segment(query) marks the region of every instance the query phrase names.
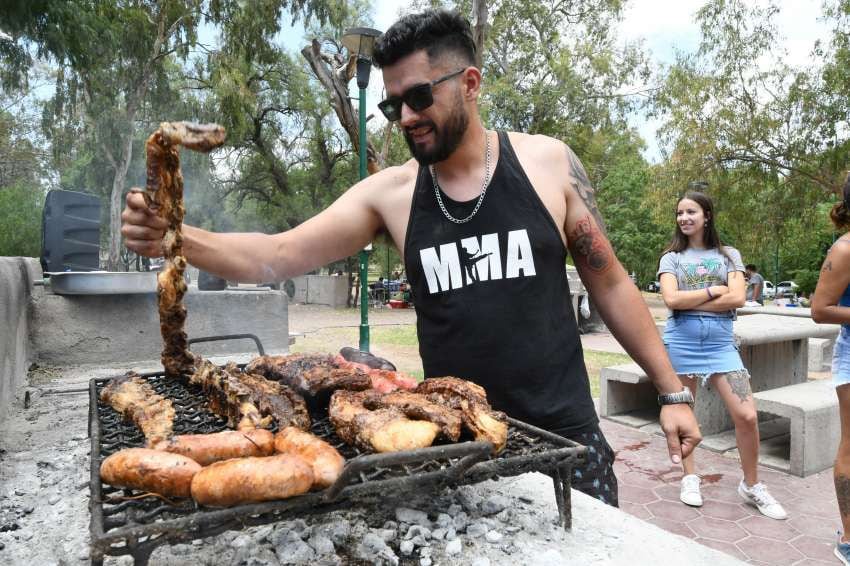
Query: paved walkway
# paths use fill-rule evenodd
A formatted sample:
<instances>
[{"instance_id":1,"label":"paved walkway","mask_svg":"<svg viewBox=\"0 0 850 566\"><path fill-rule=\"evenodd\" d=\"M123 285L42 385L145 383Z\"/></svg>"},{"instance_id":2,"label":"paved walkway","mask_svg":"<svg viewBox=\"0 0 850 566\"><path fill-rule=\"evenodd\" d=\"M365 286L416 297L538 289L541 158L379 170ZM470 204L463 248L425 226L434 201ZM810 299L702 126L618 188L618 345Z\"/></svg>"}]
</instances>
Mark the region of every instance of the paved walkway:
<instances>
[{"instance_id":1,"label":"paved walkway","mask_svg":"<svg viewBox=\"0 0 850 566\"><path fill-rule=\"evenodd\" d=\"M670 531L696 540L753 564L764 565L813 565L838 563L832 551L840 524L831 468L813 476L802 478L760 467L760 478L789 513L789 520L775 521L762 516L755 508L743 502L735 489L742 476L738 460L706 449L697 448L697 471L703 477L702 491L705 503L701 508L688 507L679 501L679 485L682 475L681 467L670 464L665 440L660 436L603 419L602 428L617 454L615 469L619 482L621 509ZM609 333L582 335L584 349L626 353Z\"/></svg>"},{"instance_id":2,"label":"paved walkway","mask_svg":"<svg viewBox=\"0 0 850 566\"><path fill-rule=\"evenodd\" d=\"M760 467L760 478L790 514L787 521L776 521L761 516L757 509L744 503L736 491L741 474L738 460L701 448L697 449L697 469L703 480L704 507L698 508L688 507L679 501L679 482L682 476L681 466L672 465L667 454L666 443L662 437L602 419L602 428L617 454L615 469L619 481L620 505L623 510L672 532L691 538L753 564L766 565L796 565L837 564L832 552L836 531L840 527L831 469L805 479Z\"/></svg>"}]
</instances>

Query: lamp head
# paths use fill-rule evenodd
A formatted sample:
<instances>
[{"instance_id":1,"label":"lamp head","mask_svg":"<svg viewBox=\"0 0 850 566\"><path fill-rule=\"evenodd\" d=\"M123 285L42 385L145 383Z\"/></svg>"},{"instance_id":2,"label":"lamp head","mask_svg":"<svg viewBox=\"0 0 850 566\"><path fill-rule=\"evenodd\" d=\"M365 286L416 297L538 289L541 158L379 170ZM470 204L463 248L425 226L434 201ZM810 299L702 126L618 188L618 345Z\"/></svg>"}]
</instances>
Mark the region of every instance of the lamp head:
<instances>
[{"instance_id":1,"label":"lamp head","mask_svg":"<svg viewBox=\"0 0 850 566\"><path fill-rule=\"evenodd\" d=\"M375 41L381 34L379 30L361 27L347 29L342 38L342 45L347 48L350 54L357 57L357 72L356 72L358 87L364 90L368 85L370 72Z\"/></svg>"}]
</instances>

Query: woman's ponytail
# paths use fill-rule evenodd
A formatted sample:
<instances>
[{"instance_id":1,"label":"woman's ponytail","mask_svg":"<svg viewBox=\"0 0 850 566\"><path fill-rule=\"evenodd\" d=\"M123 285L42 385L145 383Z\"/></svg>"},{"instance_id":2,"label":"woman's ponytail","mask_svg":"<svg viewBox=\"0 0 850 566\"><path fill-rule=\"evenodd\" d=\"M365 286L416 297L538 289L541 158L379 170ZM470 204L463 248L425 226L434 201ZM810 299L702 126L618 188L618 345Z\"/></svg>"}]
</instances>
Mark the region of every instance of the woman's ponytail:
<instances>
[{"instance_id":1,"label":"woman's ponytail","mask_svg":"<svg viewBox=\"0 0 850 566\"><path fill-rule=\"evenodd\" d=\"M837 230L845 230L850 229L850 173L849 171L843 187L842 196L842 200L834 205L830 213L830 217Z\"/></svg>"}]
</instances>

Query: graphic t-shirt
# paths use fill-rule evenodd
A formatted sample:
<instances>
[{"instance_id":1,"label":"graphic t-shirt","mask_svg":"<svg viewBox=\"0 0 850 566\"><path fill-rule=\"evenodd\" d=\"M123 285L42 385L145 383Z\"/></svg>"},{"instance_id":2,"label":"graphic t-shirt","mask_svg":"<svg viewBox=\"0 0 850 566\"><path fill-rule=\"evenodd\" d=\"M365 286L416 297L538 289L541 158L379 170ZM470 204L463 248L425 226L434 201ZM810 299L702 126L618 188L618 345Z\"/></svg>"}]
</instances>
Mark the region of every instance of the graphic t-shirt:
<instances>
[{"instance_id":1,"label":"graphic t-shirt","mask_svg":"<svg viewBox=\"0 0 850 566\"><path fill-rule=\"evenodd\" d=\"M721 253L717 248L707 249L697 249L689 248L681 252L669 252L663 255L660 261L658 273L659 278L662 273L671 273L676 276L678 284L678 290L685 291L696 290L718 285L727 285L728 273L736 271L745 272L740 253L734 248L726 246L725 250L728 256ZM734 310L719 313L695 310L676 311L680 314L695 314L709 316L729 317L736 315Z\"/></svg>"},{"instance_id":2,"label":"graphic t-shirt","mask_svg":"<svg viewBox=\"0 0 850 566\"><path fill-rule=\"evenodd\" d=\"M761 285L763 286L764 278L758 273L754 273L750 277L746 292L746 300L750 301L753 300L754 295L756 286ZM762 301L763 299L764 290L762 286L762 290L758 300Z\"/></svg>"}]
</instances>

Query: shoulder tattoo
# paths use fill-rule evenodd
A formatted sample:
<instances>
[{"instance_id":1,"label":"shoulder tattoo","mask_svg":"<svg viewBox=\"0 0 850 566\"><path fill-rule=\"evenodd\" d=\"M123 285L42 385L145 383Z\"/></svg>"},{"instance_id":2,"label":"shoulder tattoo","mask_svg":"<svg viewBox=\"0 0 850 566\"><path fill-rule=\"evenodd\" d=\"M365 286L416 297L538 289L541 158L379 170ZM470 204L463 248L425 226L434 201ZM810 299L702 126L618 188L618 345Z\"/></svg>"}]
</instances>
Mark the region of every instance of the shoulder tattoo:
<instances>
[{"instance_id":1,"label":"shoulder tattoo","mask_svg":"<svg viewBox=\"0 0 850 566\"><path fill-rule=\"evenodd\" d=\"M591 185L589 178L581 162L574 152L567 146L565 146L570 169L569 174L569 183L585 204L602 232L605 233L605 226L596 201L595 192Z\"/></svg>"}]
</instances>

